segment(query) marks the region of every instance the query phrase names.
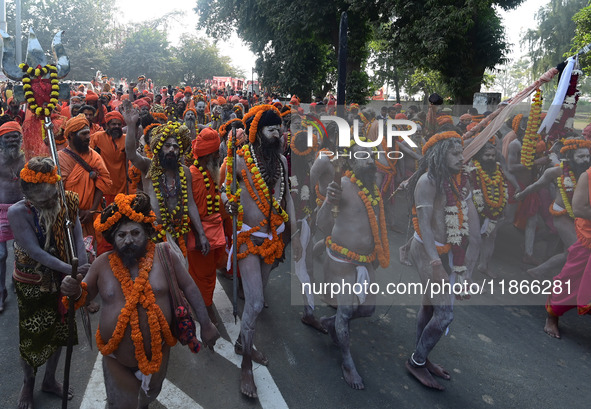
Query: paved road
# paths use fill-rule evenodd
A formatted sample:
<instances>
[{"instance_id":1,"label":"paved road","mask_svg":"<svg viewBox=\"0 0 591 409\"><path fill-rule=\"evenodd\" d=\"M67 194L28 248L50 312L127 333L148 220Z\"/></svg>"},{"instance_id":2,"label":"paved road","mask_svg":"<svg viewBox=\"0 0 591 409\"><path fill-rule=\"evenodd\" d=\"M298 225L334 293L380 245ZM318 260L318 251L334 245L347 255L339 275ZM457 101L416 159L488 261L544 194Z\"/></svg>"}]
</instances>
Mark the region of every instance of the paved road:
<instances>
[{"instance_id":1,"label":"paved road","mask_svg":"<svg viewBox=\"0 0 591 409\"><path fill-rule=\"evenodd\" d=\"M216 307L224 322L222 333L225 340L221 341L215 355L205 350L194 356L186 347L176 346L173 351L166 384L159 400L151 408L324 408L328 409L361 408L589 408L588 376L591 371L591 327L588 319L571 312L561 320L563 340L550 339L542 330L546 310L540 305L480 305L456 304L454 321L448 336L443 338L432 354L432 359L452 371L452 381L443 381L447 389L443 392L428 390L408 375L403 363L413 349L417 306L410 303L404 306L393 303L378 306L373 317L356 321L351 326L352 353L366 385L366 391L353 391L341 378L340 355L327 336L300 324L301 307L291 303L290 287L292 279L287 263L273 273L265 296L270 307L263 311L258 321L256 344L271 360L268 368L258 367L255 372L261 398L258 402L244 398L239 391L239 360L231 348L237 332L227 294L231 294L231 282L221 278L215 298ZM6 310L0 317L0 408L14 408L22 380L18 357L17 311L15 297L11 292ZM104 391L100 361L96 351L90 348L80 332L80 344L74 352L71 382L76 393L70 408L104 408ZM519 261L522 234L508 226L501 231L492 267L505 279L526 278ZM413 268L401 266L396 259L397 248L405 242L405 234L390 233L393 262L390 268L379 272L381 282L417 281ZM36 409L59 408L60 400L39 391L40 376L35 396ZM318 315L332 314L334 310L322 304L317 309ZM543 256L546 247L542 243L535 248L539 256Z\"/></svg>"}]
</instances>

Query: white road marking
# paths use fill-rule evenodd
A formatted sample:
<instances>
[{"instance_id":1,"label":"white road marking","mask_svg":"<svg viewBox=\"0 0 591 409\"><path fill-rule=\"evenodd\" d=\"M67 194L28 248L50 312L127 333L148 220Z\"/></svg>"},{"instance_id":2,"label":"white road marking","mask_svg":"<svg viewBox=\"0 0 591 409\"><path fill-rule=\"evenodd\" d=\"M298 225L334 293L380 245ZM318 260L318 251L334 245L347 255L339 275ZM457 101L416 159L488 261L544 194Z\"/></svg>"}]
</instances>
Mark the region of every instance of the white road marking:
<instances>
[{"instance_id":1,"label":"white road marking","mask_svg":"<svg viewBox=\"0 0 591 409\"><path fill-rule=\"evenodd\" d=\"M215 352L239 368L241 364L241 357L235 353L233 341L237 339L240 332L240 318L234 323L232 303L217 280L214 292L214 303L231 341L221 338L216 342ZM253 371L261 406L266 409L287 409L288 407L272 377L267 367L254 363ZM104 408L106 404L106 390L103 382L102 363L102 356L97 353L97 358L83 397L80 409L93 409ZM187 408L204 409L197 402L169 381L165 380L160 394L157 399L162 405L170 409Z\"/></svg>"}]
</instances>

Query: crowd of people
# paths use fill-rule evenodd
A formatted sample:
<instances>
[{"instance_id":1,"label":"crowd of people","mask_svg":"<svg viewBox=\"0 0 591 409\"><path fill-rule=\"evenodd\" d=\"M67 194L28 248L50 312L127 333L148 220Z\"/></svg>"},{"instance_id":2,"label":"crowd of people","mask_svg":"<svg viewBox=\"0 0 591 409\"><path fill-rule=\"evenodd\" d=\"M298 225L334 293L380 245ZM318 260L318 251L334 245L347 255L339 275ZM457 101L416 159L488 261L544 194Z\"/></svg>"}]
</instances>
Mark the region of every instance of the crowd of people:
<instances>
[{"instance_id":1,"label":"crowd of people","mask_svg":"<svg viewBox=\"0 0 591 409\"><path fill-rule=\"evenodd\" d=\"M109 408L147 407L157 397L166 374L170 349L177 341L170 328L173 314L167 274L171 271L196 314L204 346L213 348L219 335L213 296L217 274L239 278L244 301L240 334L233 347L242 356L240 391L249 398L257 398L252 361L267 366L268 358L253 346L257 318L266 304L264 291L273 269L284 261L288 243L295 263L294 272L302 283L344 281L351 284L375 282L377 269L393 265L388 237L402 211L394 206L404 191L409 205L407 219L415 233L398 251L399 263L415 266L420 282L470 282L474 271L496 278L490 263L499 227L510 223L525 231L523 262L531 265L530 276L571 280L575 289L571 294L555 293L548 298L545 332L559 338L558 317L576 306L582 314L591 310L588 262L591 251L590 157L591 135L566 128L556 140L533 137L527 116L516 114L471 157L464 156L465 148L478 138L479 124L489 116L472 108L460 113L442 105L435 94L426 109L398 104L383 107L379 113L352 103L345 108L350 127L359 124L359 140L369 143L382 139L381 145L372 148L352 142L350 147L337 146L338 128L335 123L320 125L319 117L337 113L335 98L318 99L304 108L296 95L283 103L273 95L251 95L236 91L169 86L156 89L142 76L130 89L113 86L106 77L98 85L98 93L81 86L51 112L51 129L55 139L61 176L50 156L46 128L10 91L5 112L0 119L0 313L6 301L7 242L14 239L15 266L13 280L19 307L19 346L25 375L18 408L32 408L36 369L47 364L42 389L61 396L64 392L55 375L59 354L69 335L63 319L69 304L61 296L74 297L77 308L99 309L95 296L100 295L100 318L95 342L102 355ZM350 352L350 320L374 314L376 298L372 293L342 294L324 301L337 309L332 317L316 317L314 295L304 292L303 323L329 335L341 351L343 378L352 389L365 388ZM428 357L453 319L453 303L449 293L434 297L424 296L418 317L416 344L405 368L428 388L445 389L435 378L450 379L450 373ZM545 230L559 235L563 246L543 263L534 256L535 237ZM388 119L414 121L418 130L408 140L397 138L387 147ZM67 220L72 220L74 244L79 262L77 279L70 275L66 246ZM373 154L377 150L402 152L396 156ZM233 243L233 218L237 223L237 240ZM238 266L231 264L233 250L237 252ZM63 200L59 192L60 183L66 191Z\"/></svg>"}]
</instances>

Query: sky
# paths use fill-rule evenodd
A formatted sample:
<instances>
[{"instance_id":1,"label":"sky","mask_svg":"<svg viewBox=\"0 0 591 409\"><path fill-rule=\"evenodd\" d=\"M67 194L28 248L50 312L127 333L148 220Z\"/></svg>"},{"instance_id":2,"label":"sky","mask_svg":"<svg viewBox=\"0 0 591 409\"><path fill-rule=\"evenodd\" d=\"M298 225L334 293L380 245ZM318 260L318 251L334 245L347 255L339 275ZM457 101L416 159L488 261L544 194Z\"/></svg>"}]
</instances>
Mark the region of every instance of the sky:
<instances>
[{"instance_id":1,"label":"sky","mask_svg":"<svg viewBox=\"0 0 591 409\"><path fill-rule=\"evenodd\" d=\"M194 11L196 0L173 0L166 2L159 0L117 0L117 6L119 10L118 17L121 23L135 23L156 18L171 11L176 10L182 11L182 16L169 31L169 40L175 45L183 33L199 34L205 36L204 30L197 30L198 18ZM505 28L508 42L512 44L510 58L517 58L524 53L519 44L520 35L529 28L534 28L536 24L534 17L539 7L548 2L539 0L526 0L517 8L508 12L500 11ZM228 41L219 41L217 44L221 54L230 57L233 65L243 71L249 79L256 57L250 51L247 45L240 40L234 32Z\"/></svg>"}]
</instances>

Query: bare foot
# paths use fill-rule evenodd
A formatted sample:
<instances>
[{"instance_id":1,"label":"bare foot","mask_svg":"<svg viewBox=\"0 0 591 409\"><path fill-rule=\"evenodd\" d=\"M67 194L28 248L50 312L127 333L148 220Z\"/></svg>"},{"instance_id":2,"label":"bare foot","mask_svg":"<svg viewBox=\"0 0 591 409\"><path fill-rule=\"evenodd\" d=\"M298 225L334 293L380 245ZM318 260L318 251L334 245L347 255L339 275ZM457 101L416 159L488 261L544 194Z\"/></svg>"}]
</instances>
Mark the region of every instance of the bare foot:
<instances>
[{"instance_id":1,"label":"bare foot","mask_svg":"<svg viewBox=\"0 0 591 409\"><path fill-rule=\"evenodd\" d=\"M443 367L441 365L430 362L427 358L426 363L426 367L427 369L431 374L436 376L447 380L451 379L450 373Z\"/></svg>"},{"instance_id":2,"label":"bare foot","mask_svg":"<svg viewBox=\"0 0 591 409\"><path fill-rule=\"evenodd\" d=\"M322 326L326 329L331 338L333 343L338 346L339 344L338 337L337 339L334 321L335 320L331 317L321 317L320 322Z\"/></svg>"},{"instance_id":3,"label":"bare foot","mask_svg":"<svg viewBox=\"0 0 591 409\"><path fill-rule=\"evenodd\" d=\"M362 390L365 388L361 377L357 372L355 367L348 367L344 364L342 364L342 372L345 380L348 385L352 388L358 390Z\"/></svg>"},{"instance_id":4,"label":"bare foot","mask_svg":"<svg viewBox=\"0 0 591 409\"><path fill-rule=\"evenodd\" d=\"M252 369L242 368L241 373L241 393L245 395L250 398L254 398L254 399L258 398L257 389L254 380Z\"/></svg>"},{"instance_id":5,"label":"bare foot","mask_svg":"<svg viewBox=\"0 0 591 409\"><path fill-rule=\"evenodd\" d=\"M408 249L406 245L399 248L399 259L401 264L409 266L412 266L412 264L409 259L408 256Z\"/></svg>"},{"instance_id":6,"label":"bare foot","mask_svg":"<svg viewBox=\"0 0 591 409\"><path fill-rule=\"evenodd\" d=\"M63 397L63 385L60 383L56 381L55 380L52 384L48 383L43 383L42 387L42 391L45 392L54 394L61 398ZM72 399L74 395L72 387L68 387L68 400Z\"/></svg>"},{"instance_id":7,"label":"bare foot","mask_svg":"<svg viewBox=\"0 0 591 409\"><path fill-rule=\"evenodd\" d=\"M267 358L264 355L264 354L252 347L251 359L255 362L265 366L268 366L269 362ZM238 340L237 340L234 347L235 351L235 353L242 356L243 354L243 347L240 341ZM255 390L256 392L256 387Z\"/></svg>"},{"instance_id":8,"label":"bare foot","mask_svg":"<svg viewBox=\"0 0 591 409\"><path fill-rule=\"evenodd\" d=\"M328 332L327 330L317 318L312 314L308 315L306 315L302 316L301 321L301 322L325 334L329 333Z\"/></svg>"},{"instance_id":9,"label":"bare foot","mask_svg":"<svg viewBox=\"0 0 591 409\"><path fill-rule=\"evenodd\" d=\"M536 259L533 255L529 255L525 254L524 255L522 259L522 262L525 264L536 266L540 265L541 263L540 261Z\"/></svg>"},{"instance_id":10,"label":"bare foot","mask_svg":"<svg viewBox=\"0 0 591 409\"><path fill-rule=\"evenodd\" d=\"M407 360L405 364L407 370L421 383L425 386L442 391L446 389L435 380L427 368L426 365L421 367L415 367Z\"/></svg>"},{"instance_id":11,"label":"bare foot","mask_svg":"<svg viewBox=\"0 0 591 409\"><path fill-rule=\"evenodd\" d=\"M100 304L94 301L91 301L86 307L89 313L95 313L99 311L100 309Z\"/></svg>"},{"instance_id":12,"label":"bare foot","mask_svg":"<svg viewBox=\"0 0 591 409\"><path fill-rule=\"evenodd\" d=\"M498 275L491 270L485 267L486 266L479 265L477 269L478 269L478 272L491 278L498 278Z\"/></svg>"},{"instance_id":13,"label":"bare foot","mask_svg":"<svg viewBox=\"0 0 591 409\"><path fill-rule=\"evenodd\" d=\"M33 390L34 384L28 386L25 384L23 384L20 393L18 404L18 409L33 409Z\"/></svg>"},{"instance_id":14,"label":"bare foot","mask_svg":"<svg viewBox=\"0 0 591 409\"><path fill-rule=\"evenodd\" d=\"M561 338L558 326L559 317L557 316L552 315L548 314L548 315L545 322L544 331L551 337L559 339Z\"/></svg>"}]
</instances>

